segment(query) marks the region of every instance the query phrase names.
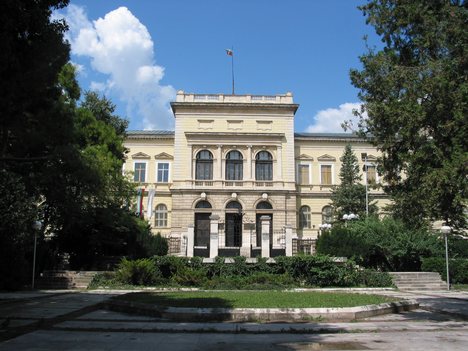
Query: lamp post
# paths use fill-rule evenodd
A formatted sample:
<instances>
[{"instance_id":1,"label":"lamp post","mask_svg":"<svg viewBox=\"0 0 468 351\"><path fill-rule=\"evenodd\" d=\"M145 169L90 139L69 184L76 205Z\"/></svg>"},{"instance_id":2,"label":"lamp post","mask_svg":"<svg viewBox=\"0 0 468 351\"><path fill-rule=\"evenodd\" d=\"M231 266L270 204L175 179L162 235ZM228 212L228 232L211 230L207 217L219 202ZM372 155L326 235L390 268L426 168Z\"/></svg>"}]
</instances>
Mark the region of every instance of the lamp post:
<instances>
[{"instance_id":1,"label":"lamp post","mask_svg":"<svg viewBox=\"0 0 468 351\"><path fill-rule=\"evenodd\" d=\"M328 223L323 223L319 225L320 232L321 231L323 231L331 229L332 225Z\"/></svg>"},{"instance_id":2,"label":"lamp post","mask_svg":"<svg viewBox=\"0 0 468 351\"><path fill-rule=\"evenodd\" d=\"M368 178L368 174L367 153L362 153L361 156L361 158L364 162L364 168L366 177L365 178L365 184L366 202L366 217L368 217Z\"/></svg>"},{"instance_id":3,"label":"lamp post","mask_svg":"<svg viewBox=\"0 0 468 351\"><path fill-rule=\"evenodd\" d=\"M450 290L450 286L449 269L448 249L448 233L449 235L452 229L450 226L445 225L441 227L441 231L444 236L445 242L445 252L446 264L447 284L447 290Z\"/></svg>"},{"instance_id":4,"label":"lamp post","mask_svg":"<svg viewBox=\"0 0 468 351\"><path fill-rule=\"evenodd\" d=\"M348 223L348 221L350 221L354 219L358 219L359 217L359 215L352 213L348 214L344 214L343 217L342 217L345 222L345 227L347 227Z\"/></svg>"},{"instance_id":5,"label":"lamp post","mask_svg":"<svg viewBox=\"0 0 468 351\"><path fill-rule=\"evenodd\" d=\"M35 281L35 271L36 257L37 239L37 235L38 231L42 228L42 222L40 221L35 221L33 225L34 233L34 238L33 257L32 277L31 289L33 290L34 289Z\"/></svg>"}]
</instances>

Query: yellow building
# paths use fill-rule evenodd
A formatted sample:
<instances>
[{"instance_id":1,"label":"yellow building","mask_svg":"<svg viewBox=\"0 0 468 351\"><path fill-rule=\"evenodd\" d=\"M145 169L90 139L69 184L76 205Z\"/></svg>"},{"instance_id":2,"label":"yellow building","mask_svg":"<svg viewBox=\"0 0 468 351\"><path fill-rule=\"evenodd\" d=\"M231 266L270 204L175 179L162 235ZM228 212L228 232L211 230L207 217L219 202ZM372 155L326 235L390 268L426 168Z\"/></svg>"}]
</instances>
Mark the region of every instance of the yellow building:
<instances>
[{"instance_id":1,"label":"yellow building","mask_svg":"<svg viewBox=\"0 0 468 351\"><path fill-rule=\"evenodd\" d=\"M140 202L145 216L154 230L169 238L171 254L211 257L220 256L272 257L278 255L292 255L298 252L314 252L314 243L323 223L331 222L333 211L330 205L330 190L339 183L340 158L346 144L350 142L363 167L366 154L368 182L379 182L373 162L377 155L376 149L364 140L349 134L324 134L294 133L294 115L299 106L294 103L292 94L269 96L216 94L212 95L190 94L178 91L176 101L171 104L175 119L175 131L129 131L125 144L129 151L124 168L144 191ZM381 191L370 190L373 200L378 199L380 207L388 201Z\"/></svg>"}]
</instances>

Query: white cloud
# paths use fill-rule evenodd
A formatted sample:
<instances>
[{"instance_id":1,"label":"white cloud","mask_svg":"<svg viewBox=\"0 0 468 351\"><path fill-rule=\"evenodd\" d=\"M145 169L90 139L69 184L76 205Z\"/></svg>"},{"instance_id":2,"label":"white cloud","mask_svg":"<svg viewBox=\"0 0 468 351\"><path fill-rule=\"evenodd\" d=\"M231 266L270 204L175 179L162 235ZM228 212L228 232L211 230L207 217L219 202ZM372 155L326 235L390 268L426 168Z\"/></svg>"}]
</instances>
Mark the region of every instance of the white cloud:
<instances>
[{"instance_id":1,"label":"white cloud","mask_svg":"<svg viewBox=\"0 0 468 351\"><path fill-rule=\"evenodd\" d=\"M306 132L315 133L331 133L344 132L343 127L342 129L341 124L345 121L352 120L354 123L354 125L357 125L358 118L353 114L353 110L359 110L361 105L360 103L345 103L336 108L329 108L324 110L320 110L314 117L314 123L306 128ZM352 132L349 129L348 132Z\"/></svg>"},{"instance_id":2,"label":"white cloud","mask_svg":"<svg viewBox=\"0 0 468 351\"><path fill-rule=\"evenodd\" d=\"M115 92L119 95L120 99L127 104L127 113L129 118L145 129L168 129L173 128L173 120L169 102L174 99L176 93L174 88L169 85L161 85L160 81L164 76L164 67L155 64L155 60L153 40L146 27L125 7L121 7L108 13L104 17L90 22L83 8L75 5L70 5L64 16L70 28L69 37L73 54L90 58L92 68L98 72L109 76L106 82L92 82L91 87L100 91Z\"/></svg>"}]
</instances>

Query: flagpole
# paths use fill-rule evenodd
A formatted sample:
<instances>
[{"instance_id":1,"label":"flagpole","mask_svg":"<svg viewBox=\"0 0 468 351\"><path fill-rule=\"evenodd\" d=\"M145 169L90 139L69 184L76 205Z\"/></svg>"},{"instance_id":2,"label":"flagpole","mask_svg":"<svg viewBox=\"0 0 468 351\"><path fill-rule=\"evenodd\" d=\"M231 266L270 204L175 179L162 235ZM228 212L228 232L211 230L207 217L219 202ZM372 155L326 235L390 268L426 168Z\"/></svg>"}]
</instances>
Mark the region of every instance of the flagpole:
<instances>
[{"instance_id":1,"label":"flagpole","mask_svg":"<svg viewBox=\"0 0 468 351\"><path fill-rule=\"evenodd\" d=\"M231 57L232 61L232 95L235 95L235 89L234 72L234 50L232 46L232 53Z\"/></svg>"}]
</instances>

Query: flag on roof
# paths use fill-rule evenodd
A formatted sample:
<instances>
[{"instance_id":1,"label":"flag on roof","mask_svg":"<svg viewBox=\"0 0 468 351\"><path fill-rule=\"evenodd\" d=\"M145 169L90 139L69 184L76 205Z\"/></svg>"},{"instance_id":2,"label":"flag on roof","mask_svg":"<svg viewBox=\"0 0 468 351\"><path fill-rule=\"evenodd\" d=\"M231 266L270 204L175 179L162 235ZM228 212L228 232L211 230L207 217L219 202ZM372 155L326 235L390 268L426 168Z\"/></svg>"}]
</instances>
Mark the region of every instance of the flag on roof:
<instances>
[{"instance_id":1,"label":"flag on roof","mask_svg":"<svg viewBox=\"0 0 468 351\"><path fill-rule=\"evenodd\" d=\"M226 52L228 56L233 56L233 51L230 49L226 49Z\"/></svg>"}]
</instances>

